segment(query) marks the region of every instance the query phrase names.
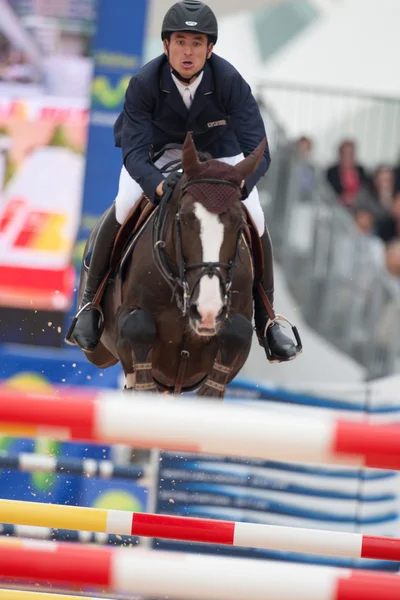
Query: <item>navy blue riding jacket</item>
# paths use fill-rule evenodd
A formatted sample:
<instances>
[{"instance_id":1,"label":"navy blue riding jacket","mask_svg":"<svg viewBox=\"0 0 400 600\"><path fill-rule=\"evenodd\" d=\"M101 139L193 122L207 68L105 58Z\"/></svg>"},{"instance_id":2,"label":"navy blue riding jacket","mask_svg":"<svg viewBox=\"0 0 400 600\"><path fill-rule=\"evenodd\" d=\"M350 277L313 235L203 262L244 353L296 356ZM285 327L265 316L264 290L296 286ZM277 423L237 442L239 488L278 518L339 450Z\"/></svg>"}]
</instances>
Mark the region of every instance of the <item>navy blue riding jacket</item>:
<instances>
[{"instance_id":1,"label":"navy blue riding jacket","mask_svg":"<svg viewBox=\"0 0 400 600\"><path fill-rule=\"evenodd\" d=\"M188 131L192 132L197 150L210 153L215 158L230 157L240 154L249 155L266 135L262 117L250 87L235 68L223 58L213 54L206 64L202 80L196 91L190 110L187 109L172 77L167 57L163 54L148 63L131 78L126 94L124 108L114 126L115 146L122 147L123 161L130 176L139 184L150 199L155 198L157 188L163 177L150 161L150 148L157 152L170 143L183 144ZM271 160L268 145L257 171L245 181L248 194L268 169Z\"/></svg>"}]
</instances>

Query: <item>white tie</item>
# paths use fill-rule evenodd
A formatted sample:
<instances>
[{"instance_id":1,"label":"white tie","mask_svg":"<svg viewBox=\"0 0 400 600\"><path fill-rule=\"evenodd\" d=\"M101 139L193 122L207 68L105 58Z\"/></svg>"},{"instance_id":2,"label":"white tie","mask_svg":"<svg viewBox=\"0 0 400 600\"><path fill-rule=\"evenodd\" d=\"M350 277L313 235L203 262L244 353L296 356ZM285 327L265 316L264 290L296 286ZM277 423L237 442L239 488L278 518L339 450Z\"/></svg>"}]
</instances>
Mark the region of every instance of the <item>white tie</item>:
<instances>
[{"instance_id":1,"label":"white tie","mask_svg":"<svg viewBox=\"0 0 400 600\"><path fill-rule=\"evenodd\" d=\"M189 88L190 87L185 87L183 97L184 102L188 110L190 109L193 99L191 92Z\"/></svg>"}]
</instances>

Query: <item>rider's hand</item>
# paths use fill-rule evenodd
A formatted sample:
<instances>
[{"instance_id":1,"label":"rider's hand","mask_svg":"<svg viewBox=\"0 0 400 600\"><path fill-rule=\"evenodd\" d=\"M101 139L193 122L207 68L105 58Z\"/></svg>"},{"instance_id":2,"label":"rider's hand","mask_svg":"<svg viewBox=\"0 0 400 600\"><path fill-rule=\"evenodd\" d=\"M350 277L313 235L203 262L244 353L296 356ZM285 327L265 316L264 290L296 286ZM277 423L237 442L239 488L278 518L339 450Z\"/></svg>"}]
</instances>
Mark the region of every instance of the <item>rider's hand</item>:
<instances>
[{"instance_id":1,"label":"rider's hand","mask_svg":"<svg viewBox=\"0 0 400 600\"><path fill-rule=\"evenodd\" d=\"M162 196L168 192L169 190L173 191L176 185L182 176L184 172L176 171L177 172L172 172L168 174L166 178L157 186L156 191L156 198L155 203L158 204Z\"/></svg>"},{"instance_id":2,"label":"rider's hand","mask_svg":"<svg viewBox=\"0 0 400 600\"><path fill-rule=\"evenodd\" d=\"M159 185L158 185L156 189L156 193L158 197L162 197L162 196L164 192L163 188L164 182L165 180L163 179Z\"/></svg>"},{"instance_id":3,"label":"rider's hand","mask_svg":"<svg viewBox=\"0 0 400 600\"><path fill-rule=\"evenodd\" d=\"M169 173L163 183L163 187L164 193L169 189L175 189L176 186L179 181L183 175L183 171L174 171L170 173Z\"/></svg>"}]
</instances>

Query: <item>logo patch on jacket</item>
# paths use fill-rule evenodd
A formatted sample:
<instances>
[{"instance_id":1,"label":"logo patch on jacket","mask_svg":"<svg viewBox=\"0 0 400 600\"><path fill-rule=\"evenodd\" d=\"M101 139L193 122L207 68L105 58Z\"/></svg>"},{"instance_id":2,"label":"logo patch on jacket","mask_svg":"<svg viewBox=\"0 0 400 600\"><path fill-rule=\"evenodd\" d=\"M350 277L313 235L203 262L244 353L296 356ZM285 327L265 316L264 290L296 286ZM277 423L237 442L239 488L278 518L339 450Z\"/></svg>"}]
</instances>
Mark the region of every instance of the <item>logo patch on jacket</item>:
<instances>
[{"instance_id":1,"label":"logo patch on jacket","mask_svg":"<svg viewBox=\"0 0 400 600\"><path fill-rule=\"evenodd\" d=\"M224 118L224 120L221 120L207 123L207 127L210 128L212 128L225 125L227 124L227 122Z\"/></svg>"}]
</instances>

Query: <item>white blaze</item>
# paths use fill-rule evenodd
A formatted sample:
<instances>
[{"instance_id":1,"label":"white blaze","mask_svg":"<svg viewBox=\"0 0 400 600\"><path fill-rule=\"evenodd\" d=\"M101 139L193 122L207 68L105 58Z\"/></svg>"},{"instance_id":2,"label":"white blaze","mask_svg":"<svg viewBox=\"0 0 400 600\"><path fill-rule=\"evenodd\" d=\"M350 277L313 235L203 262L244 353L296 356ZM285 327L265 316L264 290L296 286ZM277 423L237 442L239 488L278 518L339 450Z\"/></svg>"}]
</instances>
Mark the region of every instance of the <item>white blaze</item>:
<instances>
[{"instance_id":1,"label":"white blaze","mask_svg":"<svg viewBox=\"0 0 400 600\"><path fill-rule=\"evenodd\" d=\"M219 218L219 216L210 212L201 204L196 202L194 205L194 211L200 223L200 236L202 248L202 262L219 262L221 248L224 236L224 227ZM223 306L223 301L220 290L220 280L216 275L211 278L206 274L200 279L199 286L199 294L197 302L197 309L202 318L202 324L204 327L211 328L215 327L215 320Z\"/></svg>"}]
</instances>

